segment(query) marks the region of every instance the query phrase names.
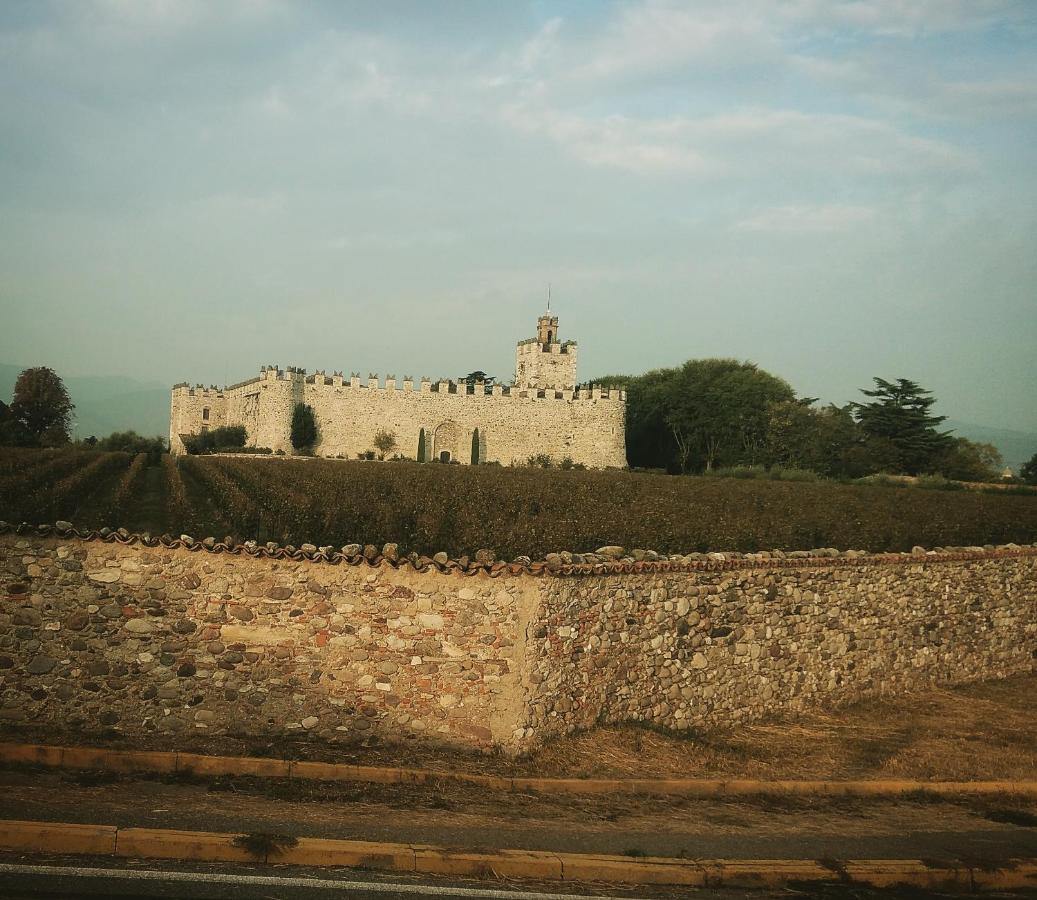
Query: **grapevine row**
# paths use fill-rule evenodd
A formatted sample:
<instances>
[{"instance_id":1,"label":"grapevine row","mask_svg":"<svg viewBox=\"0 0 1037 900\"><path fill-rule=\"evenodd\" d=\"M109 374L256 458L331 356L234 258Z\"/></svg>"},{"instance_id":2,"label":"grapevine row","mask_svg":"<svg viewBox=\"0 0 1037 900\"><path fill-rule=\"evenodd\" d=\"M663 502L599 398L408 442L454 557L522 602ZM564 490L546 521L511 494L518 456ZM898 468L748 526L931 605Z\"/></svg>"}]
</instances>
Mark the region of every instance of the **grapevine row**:
<instances>
[{"instance_id":1,"label":"grapevine row","mask_svg":"<svg viewBox=\"0 0 1037 900\"><path fill-rule=\"evenodd\" d=\"M60 518L75 520L85 500L93 494L102 492L113 475L130 465L130 454L114 452L94 455L90 462L49 487L44 487L32 496L29 514L44 521Z\"/></svg>"},{"instance_id":2,"label":"grapevine row","mask_svg":"<svg viewBox=\"0 0 1037 900\"><path fill-rule=\"evenodd\" d=\"M188 456L182 459L183 468L204 487L212 499L212 506L223 515L219 517L229 527L247 533L254 529L259 518L253 500L240 489L237 484L224 473L215 467L207 465L200 458Z\"/></svg>"},{"instance_id":3,"label":"grapevine row","mask_svg":"<svg viewBox=\"0 0 1037 900\"><path fill-rule=\"evenodd\" d=\"M134 456L130 465L121 477L105 506L112 522L118 523L126 516L128 509L128 504L141 480L147 463L148 453L139 453Z\"/></svg>"}]
</instances>

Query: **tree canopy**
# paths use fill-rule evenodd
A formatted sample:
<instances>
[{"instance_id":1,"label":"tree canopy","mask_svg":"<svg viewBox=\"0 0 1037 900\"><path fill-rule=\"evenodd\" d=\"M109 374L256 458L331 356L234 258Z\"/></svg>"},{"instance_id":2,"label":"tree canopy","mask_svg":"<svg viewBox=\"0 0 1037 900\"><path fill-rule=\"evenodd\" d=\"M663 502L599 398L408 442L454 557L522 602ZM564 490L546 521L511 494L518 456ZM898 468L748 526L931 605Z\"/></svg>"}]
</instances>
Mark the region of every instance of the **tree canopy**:
<instances>
[{"instance_id":1,"label":"tree canopy","mask_svg":"<svg viewBox=\"0 0 1037 900\"><path fill-rule=\"evenodd\" d=\"M72 413L75 408L61 378L49 367L35 367L23 370L16 380L12 401L2 426L2 437L6 442L40 446L56 446L69 443L71 436Z\"/></svg>"},{"instance_id":2,"label":"tree canopy","mask_svg":"<svg viewBox=\"0 0 1037 900\"><path fill-rule=\"evenodd\" d=\"M936 430L945 417L931 413L935 398L915 382L901 378L894 382L875 377L875 387L864 391L868 402L817 407L815 398L798 397L787 382L753 364L730 359L689 360L680 367L653 370L639 376L609 375L594 379L594 384L627 389L626 434L628 463L635 468L664 469L672 473L707 472L715 468L740 467L802 469L830 478L855 478L880 472L916 474L939 473L957 480L988 481L996 479L1004 462L995 446L973 442Z\"/></svg>"},{"instance_id":3,"label":"tree canopy","mask_svg":"<svg viewBox=\"0 0 1037 900\"><path fill-rule=\"evenodd\" d=\"M627 382L628 418L628 454L632 464L663 468L676 472L708 471L719 465L750 464L760 463L768 426L770 406L794 400L794 391L785 381L760 369L753 363L727 359L690 360L679 368L654 370Z\"/></svg>"},{"instance_id":4,"label":"tree canopy","mask_svg":"<svg viewBox=\"0 0 1037 900\"><path fill-rule=\"evenodd\" d=\"M1032 458L1021 467L1020 472L1020 478L1027 484L1037 485L1037 453Z\"/></svg>"},{"instance_id":5,"label":"tree canopy","mask_svg":"<svg viewBox=\"0 0 1037 900\"><path fill-rule=\"evenodd\" d=\"M947 418L931 414L930 410L936 401L930 392L911 380L900 378L894 383L875 376L874 390L860 389L864 395L873 399L869 402L853 404L856 419L865 435L886 458L887 469L913 475L929 471L939 455L952 447L954 440L949 433L939 432L935 428Z\"/></svg>"}]
</instances>

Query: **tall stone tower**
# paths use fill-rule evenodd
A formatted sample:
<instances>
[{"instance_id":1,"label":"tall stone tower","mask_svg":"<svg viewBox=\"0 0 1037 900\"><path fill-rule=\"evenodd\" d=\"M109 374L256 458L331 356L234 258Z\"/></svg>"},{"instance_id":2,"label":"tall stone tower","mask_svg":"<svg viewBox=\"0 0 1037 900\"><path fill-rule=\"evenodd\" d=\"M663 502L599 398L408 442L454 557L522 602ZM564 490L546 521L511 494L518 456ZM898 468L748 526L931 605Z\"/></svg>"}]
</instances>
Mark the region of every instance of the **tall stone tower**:
<instances>
[{"instance_id":1,"label":"tall stone tower","mask_svg":"<svg viewBox=\"0 0 1037 900\"><path fill-rule=\"evenodd\" d=\"M577 346L575 341L560 342L558 335L559 319L548 311L538 318L536 337L519 342L517 346L515 387L543 390L571 390L576 386Z\"/></svg>"}]
</instances>

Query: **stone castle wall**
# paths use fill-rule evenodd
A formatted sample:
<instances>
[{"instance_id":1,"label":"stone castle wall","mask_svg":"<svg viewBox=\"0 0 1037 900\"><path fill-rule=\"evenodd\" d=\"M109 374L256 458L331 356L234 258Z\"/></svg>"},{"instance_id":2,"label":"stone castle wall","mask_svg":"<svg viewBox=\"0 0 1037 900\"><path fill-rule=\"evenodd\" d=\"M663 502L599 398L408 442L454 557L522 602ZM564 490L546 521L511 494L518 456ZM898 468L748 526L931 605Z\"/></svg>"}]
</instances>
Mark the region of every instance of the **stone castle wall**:
<instances>
[{"instance_id":1,"label":"stone castle wall","mask_svg":"<svg viewBox=\"0 0 1037 900\"><path fill-rule=\"evenodd\" d=\"M260 446L291 453L290 424L294 404L304 402L314 409L320 439L314 450L319 456L354 456L374 448L374 435L383 428L395 434L398 453L416 459L420 431L424 428L427 457L435 458L445 449L453 460L470 463L473 432L479 428L482 462L523 462L531 455L544 452L558 462L565 457L592 467L625 467L625 397L619 390L546 390L494 387L489 394L480 384L469 394L464 384L409 382L348 379L320 374L309 376L266 368L260 378L222 390L180 387L173 388L170 439L172 452L184 452L180 435L201 431L204 409L210 409L209 426L245 424L249 446Z\"/></svg>"},{"instance_id":2,"label":"stone castle wall","mask_svg":"<svg viewBox=\"0 0 1037 900\"><path fill-rule=\"evenodd\" d=\"M221 552L219 545L158 546L74 538L0 535L0 679L0 721L89 730L112 726L128 734L155 733L175 737L189 731L263 736L303 730L333 741L379 736L522 750L552 736L601 722L638 721L671 728L751 721L768 713L839 703L937 684L951 684L1033 671L1037 652L1037 548L876 557L846 554L805 559L689 557L651 563L485 567L466 577L451 563L422 570L338 555L342 562Z\"/></svg>"},{"instance_id":3,"label":"stone castle wall","mask_svg":"<svg viewBox=\"0 0 1037 900\"><path fill-rule=\"evenodd\" d=\"M571 388L577 384L577 345L573 342L562 343L558 342L541 343L532 339L518 343L516 354L516 382L540 388Z\"/></svg>"}]
</instances>

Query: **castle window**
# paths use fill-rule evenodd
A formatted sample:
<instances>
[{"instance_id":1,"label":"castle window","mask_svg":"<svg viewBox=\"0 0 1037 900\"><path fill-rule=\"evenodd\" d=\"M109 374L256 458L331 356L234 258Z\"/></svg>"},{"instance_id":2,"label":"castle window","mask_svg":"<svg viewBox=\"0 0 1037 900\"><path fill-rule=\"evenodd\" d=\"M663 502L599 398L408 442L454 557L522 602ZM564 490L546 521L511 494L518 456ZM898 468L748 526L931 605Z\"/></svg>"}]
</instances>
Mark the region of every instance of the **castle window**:
<instances>
[{"instance_id":1,"label":"castle window","mask_svg":"<svg viewBox=\"0 0 1037 900\"><path fill-rule=\"evenodd\" d=\"M202 417L204 421L209 421L210 411L209 407L204 407L202 413Z\"/></svg>"}]
</instances>

